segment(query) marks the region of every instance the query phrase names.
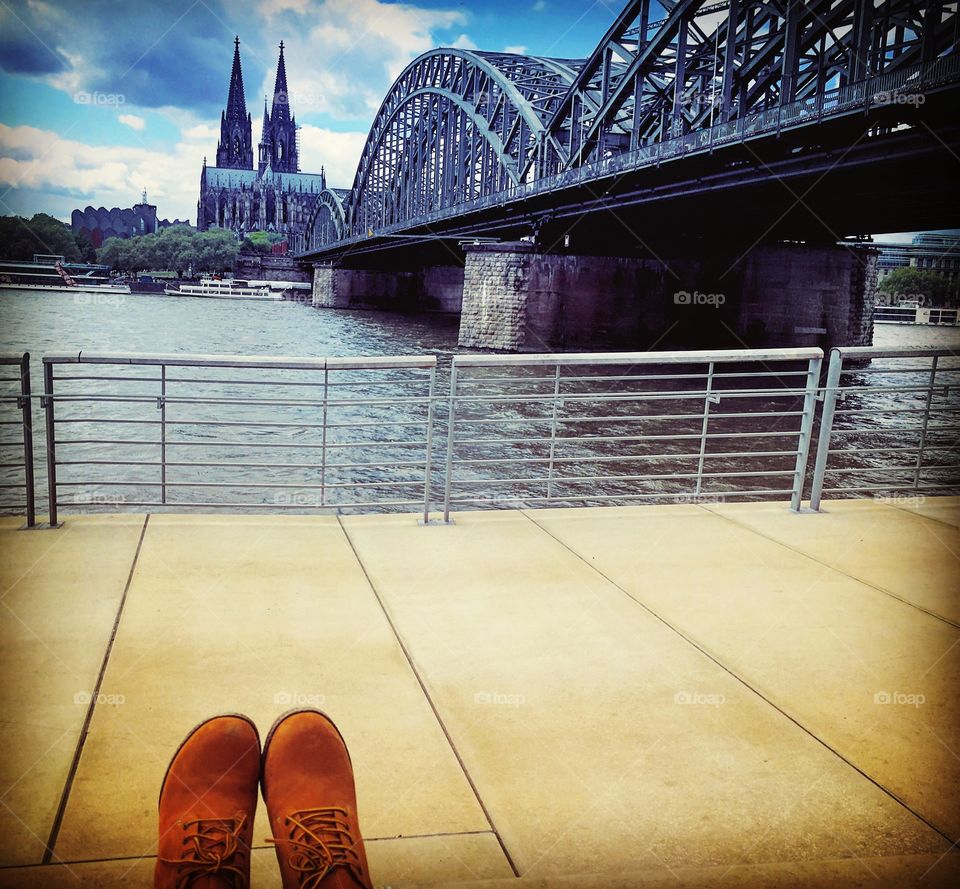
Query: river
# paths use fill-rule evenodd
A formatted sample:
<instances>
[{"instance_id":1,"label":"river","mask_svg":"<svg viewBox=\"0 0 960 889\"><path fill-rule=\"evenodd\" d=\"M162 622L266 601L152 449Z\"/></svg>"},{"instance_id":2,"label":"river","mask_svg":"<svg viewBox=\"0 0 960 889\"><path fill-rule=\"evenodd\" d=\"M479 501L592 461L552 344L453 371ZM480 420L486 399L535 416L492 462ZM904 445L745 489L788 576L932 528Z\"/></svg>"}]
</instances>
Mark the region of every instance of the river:
<instances>
[{"instance_id":1,"label":"river","mask_svg":"<svg viewBox=\"0 0 960 889\"><path fill-rule=\"evenodd\" d=\"M436 355L441 367L437 392L444 393L450 357L457 349L458 319L445 315L410 315L365 311L319 310L302 303L170 298L156 295L84 294L0 290L0 348L5 351L29 351L33 357L33 388L42 391L39 357L46 353L83 351L313 356ZM292 477L316 480L314 472L301 473L268 463L277 457L267 446L275 439L258 437L258 448L218 450L210 431L188 443L195 447L167 454L167 460L251 460L259 467L240 470L234 481L261 481L282 486ZM114 507L125 499L132 507L155 496L155 491L120 489L106 484L121 471L126 479L151 479L152 468L130 469L93 465L81 476L98 483L66 494L81 508ZM399 486L416 477L378 464L408 460L410 451L362 449L343 453L363 468L327 474L327 481L349 480L371 485L393 479ZM960 349L960 329L878 324L875 335L876 346L915 348L932 346ZM497 485L495 470L482 465L474 470L479 481L470 493L483 501L492 497L506 504L518 496L536 501L538 485ZM604 474L620 475L637 473L636 463L616 463L617 447L576 446L569 472L596 476L597 464L588 458L601 454L614 461L603 466ZM600 499L576 500L575 494L615 496L638 488L623 480L567 486L570 502L607 502ZM240 488L204 490L198 501L197 490L180 489L181 502L248 502L252 492ZM305 492L291 503L292 494L280 487L259 492L260 506L281 505L306 508L321 505ZM288 451L283 459L292 466L305 466L316 458L315 445L304 443L303 450ZM39 493L45 491L41 413L36 411ZM273 417L294 423L317 412L295 406L274 411ZM125 448L124 459L156 460L156 447L147 444ZM94 459L104 454L103 445L75 445L71 459ZM725 479L722 483L745 491L764 489L766 479ZM356 408L351 415L356 419L389 419L393 415L381 408ZM443 410L437 428L436 484L442 483ZM181 482L201 482L209 473L207 468L182 469ZM656 473L689 471L691 465L668 461L657 465ZM682 484L653 482L641 491L686 491ZM520 440L508 453L521 457L540 452ZM744 431L767 429L767 421L744 420ZM370 440L389 440L396 430L374 431ZM887 404L890 429L898 422L893 401ZM710 467L718 470L738 468L721 458ZM129 405L112 406L110 416L123 417ZM691 426L671 425L670 431L695 431L699 421ZM597 427L567 426L579 436ZM226 407L218 416L250 419L251 414L232 415ZM876 466L875 456L865 457L856 466ZM71 405L66 404L57 416L71 417ZM413 496L416 487L411 480L404 496ZM522 408L503 417L524 416ZM785 467L790 463L782 460L769 466ZM266 376L280 384L283 375ZM59 480L70 479L68 466ZM181 418L199 417L187 411ZM289 393L279 388L270 395ZM642 448L629 453L650 453Z\"/></svg>"}]
</instances>

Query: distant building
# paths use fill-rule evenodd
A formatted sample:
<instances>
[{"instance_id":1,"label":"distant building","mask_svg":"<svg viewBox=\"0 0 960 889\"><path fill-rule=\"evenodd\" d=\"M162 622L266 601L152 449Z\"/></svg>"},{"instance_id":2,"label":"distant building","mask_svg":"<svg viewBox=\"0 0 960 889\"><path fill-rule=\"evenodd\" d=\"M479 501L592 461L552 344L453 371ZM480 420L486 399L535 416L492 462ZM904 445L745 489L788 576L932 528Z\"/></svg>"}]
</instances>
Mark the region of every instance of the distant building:
<instances>
[{"instance_id":1,"label":"distant building","mask_svg":"<svg viewBox=\"0 0 960 889\"><path fill-rule=\"evenodd\" d=\"M251 117L246 108L238 39L237 37L226 107L221 116L220 138L216 153L216 166L208 166L205 157L200 177L200 193L197 209L197 228L202 231L214 227L229 229L241 237L250 231L270 231L288 235L291 242L304 233L319 196L326 188L325 174L304 173L299 170L299 149L297 125L290 106L282 41L281 44L272 105L269 111L265 99L262 131L254 166Z\"/></svg>"},{"instance_id":2,"label":"distant building","mask_svg":"<svg viewBox=\"0 0 960 889\"><path fill-rule=\"evenodd\" d=\"M73 210L71 216L71 230L75 233L85 233L90 239L94 247L100 247L105 240L112 237L127 238L139 235L156 233L160 229L174 225L189 225L189 220L157 220L157 206L148 203L145 189L141 201L130 208L113 208L109 210L103 207L96 209L92 206Z\"/></svg>"},{"instance_id":3,"label":"distant building","mask_svg":"<svg viewBox=\"0 0 960 889\"><path fill-rule=\"evenodd\" d=\"M874 244L880 251L877 264L879 280L899 268L912 267L922 270L937 272L952 280L960 273L960 235L924 232L915 235L910 244Z\"/></svg>"}]
</instances>

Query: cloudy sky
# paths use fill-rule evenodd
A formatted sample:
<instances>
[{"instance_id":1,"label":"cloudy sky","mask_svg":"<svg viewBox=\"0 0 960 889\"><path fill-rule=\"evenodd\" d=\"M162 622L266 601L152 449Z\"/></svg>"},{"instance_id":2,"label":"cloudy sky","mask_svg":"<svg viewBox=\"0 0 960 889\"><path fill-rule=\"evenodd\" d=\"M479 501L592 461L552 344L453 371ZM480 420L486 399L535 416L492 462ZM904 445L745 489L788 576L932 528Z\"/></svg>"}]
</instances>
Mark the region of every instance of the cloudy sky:
<instances>
[{"instance_id":1,"label":"cloudy sky","mask_svg":"<svg viewBox=\"0 0 960 889\"><path fill-rule=\"evenodd\" d=\"M245 89L256 143L259 138L264 94L272 95L279 41L283 39L293 111L302 127L301 168L312 172L325 165L331 185L349 188L371 120L393 80L408 62L431 47L452 45L574 58L589 54L620 10L619 0L473 0L412 0L408 3L365 0L0 0L0 215L46 212L66 220L75 206L131 206L145 187L161 217L194 219L202 157L214 163L221 111L226 100L235 34L240 36Z\"/></svg>"}]
</instances>

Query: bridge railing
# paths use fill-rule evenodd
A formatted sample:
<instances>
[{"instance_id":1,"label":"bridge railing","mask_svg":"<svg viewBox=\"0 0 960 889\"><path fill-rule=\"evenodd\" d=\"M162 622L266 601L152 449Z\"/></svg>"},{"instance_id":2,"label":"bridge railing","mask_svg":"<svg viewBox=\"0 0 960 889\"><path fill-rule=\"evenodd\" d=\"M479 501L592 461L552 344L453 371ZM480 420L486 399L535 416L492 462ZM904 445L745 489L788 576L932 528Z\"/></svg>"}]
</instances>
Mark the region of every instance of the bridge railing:
<instances>
[{"instance_id":1,"label":"bridge railing","mask_svg":"<svg viewBox=\"0 0 960 889\"><path fill-rule=\"evenodd\" d=\"M29 353L5 353L0 353L0 427L4 430L0 434L0 489L3 499L0 503L0 511L25 513L27 527L35 527L35 494L30 357Z\"/></svg>"},{"instance_id":2,"label":"bridge railing","mask_svg":"<svg viewBox=\"0 0 960 889\"><path fill-rule=\"evenodd\" d=\"M789 497L794 510L799 509L812 433L822 352L817 348L700 352L622 353L566 355L455 356L451 370L443 519L457 506L596 505L638 501Z\"/></svg>"},{"instance_id":3,"label":"bridge railing","mask_svg":"<svg viewBox=\"0 0 960 889\"><path fill-rule=\"evenodd\" d=\"M876 306L874 310L874 323L891 324L915 324L945 326L957 326L960 322L960 309L952 308L917 307L895 306Z\"/></svg>"},{"instance_id":4,"label":"bridge railing","mask_svg":"<svg viewBox=\"0 0 960 889\"><path fill-rule=\"evenodd\" d=\"M944 493L960 489L960 442L957 437L960 408L960 359L951 349L892 350L873 347L855 347L831 349L823 401L810 500L811 509L819 509L823 496L853 496L869 494L877 497Z\"/></svg>"},{"instance_id":5,"label":"bridge railing","mask_svg":"<svg viewBox=\"0 0 960 889\"><path fill-rule=\"evenodd\" d=\"M361 358L278 358L245 356L163 355L85 352L43 356L50 525L56 526L60 508L141 507L158 510L243 508L273 510L421 508L426 519L429 508L436 359L432 356Z\"/></svg>"}]
</instances>

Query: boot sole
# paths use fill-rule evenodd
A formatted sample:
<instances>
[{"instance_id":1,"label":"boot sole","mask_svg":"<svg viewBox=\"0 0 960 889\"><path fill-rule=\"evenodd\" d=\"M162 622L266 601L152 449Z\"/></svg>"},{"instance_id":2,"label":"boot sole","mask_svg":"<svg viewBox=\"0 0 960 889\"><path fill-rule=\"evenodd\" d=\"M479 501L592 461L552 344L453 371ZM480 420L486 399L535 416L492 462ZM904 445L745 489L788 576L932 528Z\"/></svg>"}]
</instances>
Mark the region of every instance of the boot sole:
<instances>
[{"instance_id":1,"label":"boot sole","mask_svg":"<svg viewBox=\"0 0 960 889\"><path fill-rule=\"evenodd\" d=\"M165 772L158 799L158 809L162 798L167 778L173 763L181 751L197 731L205 725L218 719L226 717L239 719L245 722L251 726L257 739L258 748L261 746L259 732L254 722L247 715L236 713L220 713L201 721L190 730L171 757Z\"/></svg>"},{"instance_id":2,"label":"boot sole","mask_svg":"<svg viewBox=\"0 0 960 889\"><path fill-rule=\"evenodd\" d=\"M315 713L327 721L337 734L346 752L351 769L353 768L349 749L341 732L333 720L324 712L315 708L295 708L284 713L275 720L268 733L262 748L261 758L260 781L261 793L265 804L267 800L267 796L264 778L266 757L273 737L280 724L288 718L303 713Z\"/></svg>"}]
</instances>

